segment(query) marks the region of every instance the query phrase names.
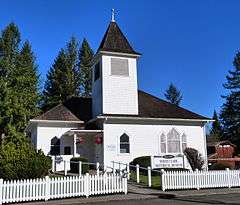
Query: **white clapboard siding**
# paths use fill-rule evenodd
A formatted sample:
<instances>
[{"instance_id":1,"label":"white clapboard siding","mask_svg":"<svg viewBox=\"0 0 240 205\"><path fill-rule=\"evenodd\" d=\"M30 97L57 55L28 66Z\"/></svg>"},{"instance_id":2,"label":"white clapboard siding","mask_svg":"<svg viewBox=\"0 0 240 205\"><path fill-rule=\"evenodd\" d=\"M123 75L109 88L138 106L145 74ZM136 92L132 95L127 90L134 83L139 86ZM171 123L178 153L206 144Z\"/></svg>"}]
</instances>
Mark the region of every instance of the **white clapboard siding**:
<instances>
[{"instance_id":1,"label":"white clapboard siding","mask_svg":"<svg viewBox=\"0 0 240 205\"><path fill-rule=\"evenodd\" d=\"M178 171L166 171L168 172L163 171L162 176L162 189L165 190L189 189L211 188L232 187L240 187L240 171L238 170L233 170L225 169L227 170L211 171Z\"/></svg>"},{"instance_id":2,"label":"white clapboard siding","mask_svg":"<svg viewBox=\"0 0 240 205\"><path fill-rule=\"evenodd\" d=\"M124 192L126 195L127 191L127 179L123 178L119 175L110 174L98 175L91 175L87 174L80 176L75 176L55 177L51 178L47 177L42 179L32 179L20 180L4 181L0 178L0 204L4 203L21 202L26 201L45 200L61 198L75 197L82 196L99 195L103 194Z\"/></svg>"}]
</instances>

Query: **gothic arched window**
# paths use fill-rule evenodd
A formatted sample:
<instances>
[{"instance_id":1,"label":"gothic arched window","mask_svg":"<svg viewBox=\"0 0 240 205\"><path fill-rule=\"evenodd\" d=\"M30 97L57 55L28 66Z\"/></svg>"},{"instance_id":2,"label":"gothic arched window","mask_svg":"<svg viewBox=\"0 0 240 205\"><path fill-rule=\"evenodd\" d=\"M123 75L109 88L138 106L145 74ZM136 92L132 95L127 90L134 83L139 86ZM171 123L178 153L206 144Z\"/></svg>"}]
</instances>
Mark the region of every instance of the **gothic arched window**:
<instances>
[{"instance_id":1,"label":"gothic arched window","mask_svg":"<svg viewBox=\"0 0 240 205\"><path fill-rule=\"evenodd\" d=\"M168 133L166 136L164 133L160 136L160 143L161 153L182 153L185 149L187 146L187 138L185 134L184 133L181 137L180 135L175 128L172 128Z\"/></svg>"},{"instance_id":2,"label":"gothic arched window","mask_svg":"<svg viewBox=\"0 0 240 205\"><path fill-rule=\"evenodd\" d=\"M130 153L130 148L129 137L128 135L124 133L124 135L123 133L120 137L120 153Z\"/></svg>"},{"instance_id":3,"label":"gothic arched window","mask_svg":"<svg viewBox=\"0 0 240 205\"><path fill-rule=\"evenodd\" d=\"M185 132L182 136L182 151L183 153L186 148L187 146L187 138Z\"/></svg>"},{"instance_id":4,"label":"gothic arched window","mask_svg":"<svg viewBox=\"0 0 240 205\"><path fill-rule=\"evenodd\" d=\"M180 136L178 132L173 128L167 135L167 143L168 153L179 153L181 152L180 141Z\"/></svg>"},{"instance_id":5,"label":"gothic arched window","mask_svg":"<svg viewBox=\"0 0 240 205\"><path fill-rule=\"evenodd\" d=\"M52 155L60 155L60 139L55 136L55 138L54 136L51 140L51 144L50 153Z\"/></svg>"}]
</instances>

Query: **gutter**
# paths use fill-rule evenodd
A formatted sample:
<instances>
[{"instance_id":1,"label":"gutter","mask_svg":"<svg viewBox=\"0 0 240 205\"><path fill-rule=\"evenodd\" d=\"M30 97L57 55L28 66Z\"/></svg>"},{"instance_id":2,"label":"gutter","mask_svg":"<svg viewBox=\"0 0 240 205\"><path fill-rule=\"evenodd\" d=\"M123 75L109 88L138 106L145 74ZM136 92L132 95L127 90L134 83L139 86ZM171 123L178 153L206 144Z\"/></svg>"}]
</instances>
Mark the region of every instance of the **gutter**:
<instances>
[{"instance_id":1,"label":"gutter","mask_svg":"<svg viewBox=\"0 0 240 205\"><path fill-rule=\"evenodd\" d=\"M136 117L128 117L112 116L98 116L93 120L100 119L111 119L128 120L139 120L160 121L171 121L188 122L214 122L214 120L208 119L189 119L173 118L152 118Z\"/></svg>"},{"instance_id":2,"label":"gutter","mask_svg":"<svg viewBox=\"0 0 240 205\"><path fill-rule=\"evenodd\" d=\"M28 122L32 123L30 122L40 122L55 123L73 123L84 124L84 122L79 120L80 121L70 121L56 120L42 120L32 119Z\"/></svg>"}]
</instances>

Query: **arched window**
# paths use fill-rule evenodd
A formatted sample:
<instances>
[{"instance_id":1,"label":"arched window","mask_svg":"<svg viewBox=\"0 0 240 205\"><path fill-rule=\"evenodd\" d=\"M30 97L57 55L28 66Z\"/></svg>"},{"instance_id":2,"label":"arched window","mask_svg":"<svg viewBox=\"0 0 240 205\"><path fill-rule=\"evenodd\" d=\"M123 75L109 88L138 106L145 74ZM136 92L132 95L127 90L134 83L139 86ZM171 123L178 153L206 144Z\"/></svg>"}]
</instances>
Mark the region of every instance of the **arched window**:
<instances>
[{"instance_id":1,"label":"arched window","mask_svg":"<svg viewBox=\"0 0 240 205\"><path fill-rule=\"evenodd\" d=\"M181 152L180 148L181 150L180 145L180 136L178 132L173 128L167 135L167 141L168 153L179 153Z\"/></svg>"},{"instance_id":2,"label":"arched window","mask_svg":"<svg viewBox=\"0 0 240 205\"><path fill-rule=\"evenodd\" d=\"M168 133L166 136L164 133L160 136L160 143L161 153L182 153L185 149L187 146L187 138L185 134L184 133L181 137L180 135L175 128L172 128Z\"/></svg>"},{"instance_id":3,"label":"arched window","mask_svg":"<svg viewBox=\"0 0 240 205\"><path fill-rule=\"evenodd\" d=\"M50 154L53 155L60 155L60 139L55 136L55 137L51 139L51 143Z\"/></svg>"},{"instance_id":4,"label":"arched window","mask_svg":"<svg viewBox=\"0 0 240 205\"><path fill-rule=\"evenodd\" d=\"M130 148L129 137L128 135L124 133L124 135L123 133L120 137L120 153L130 153Z\"/></svg>"},{"instance_id":5,"label":"arched window","mask_svg":"<svg viewBox=\"0 0 240 205\"><path fill-rule=\"evenodd\" d=\"M187 138L185 132L182 136L182 151L183 153L186 148L187 146Z\"/></svg>"},{"instance_id":6,"label":"arched window","mask_svg":"<svg viewBox=\"0 0 240 205\"><path fill-rule=\"evenodd\" d=\"M166 153L166 138L165 134L162 134L161 137L160 141L161 139L161 151L162 153Z\"/></svg>"}]
</instances>

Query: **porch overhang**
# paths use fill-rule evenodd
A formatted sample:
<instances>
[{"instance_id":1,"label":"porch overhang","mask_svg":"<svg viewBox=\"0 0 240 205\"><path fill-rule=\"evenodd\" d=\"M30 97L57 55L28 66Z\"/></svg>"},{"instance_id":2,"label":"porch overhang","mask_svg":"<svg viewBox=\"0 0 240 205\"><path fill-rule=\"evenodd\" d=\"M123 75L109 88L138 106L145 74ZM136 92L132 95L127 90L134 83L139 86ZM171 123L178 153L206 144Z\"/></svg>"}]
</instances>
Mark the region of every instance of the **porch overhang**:
<instances>
[{"instance_id":1,"label":"porch overhang","mask_svg":"<svg viewBox=\"0 0 240 205\"><path fill-rule=\"evenodd\" d=\"M69 131L65 133L65 135L69 135L73 136L71 135L84 136L94 136L98 134L102 134L103 132L103 130L92 130L76 129L73 129L69 130Z\"/></svg>"}]
</instances>

